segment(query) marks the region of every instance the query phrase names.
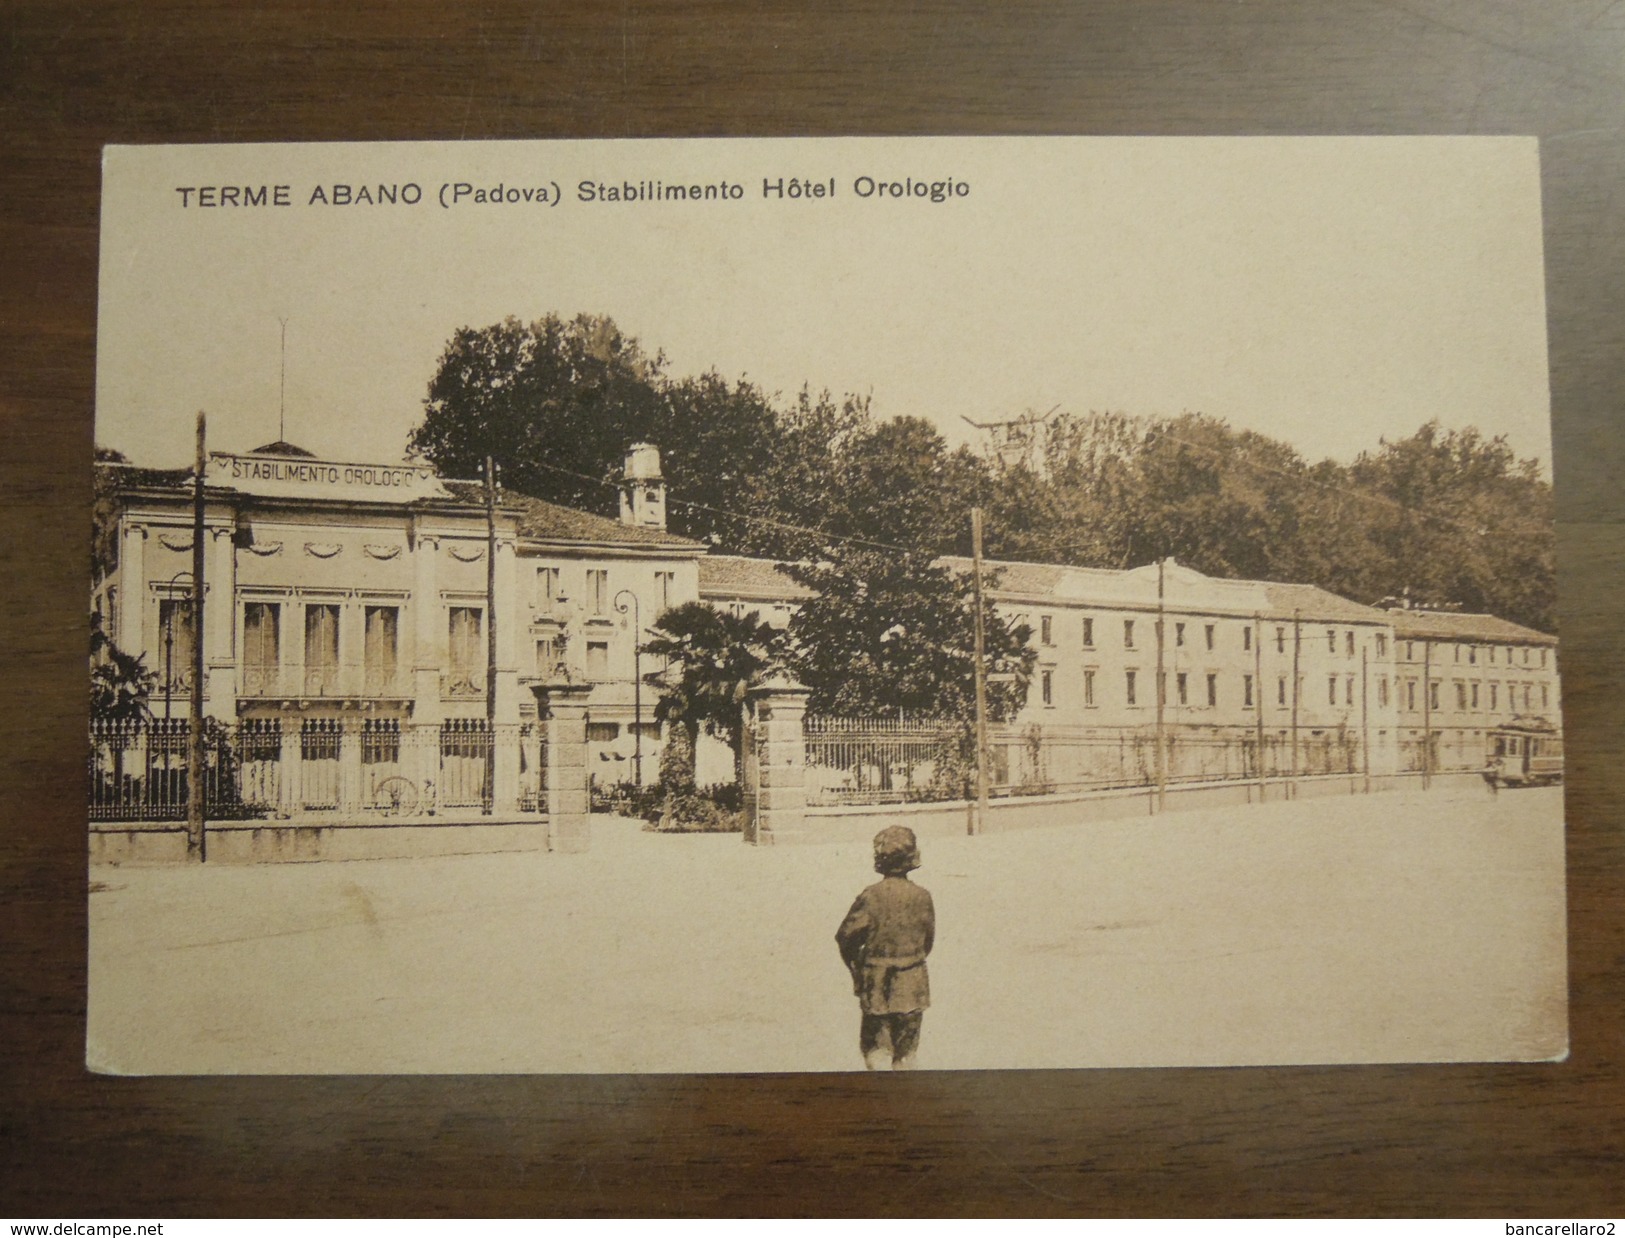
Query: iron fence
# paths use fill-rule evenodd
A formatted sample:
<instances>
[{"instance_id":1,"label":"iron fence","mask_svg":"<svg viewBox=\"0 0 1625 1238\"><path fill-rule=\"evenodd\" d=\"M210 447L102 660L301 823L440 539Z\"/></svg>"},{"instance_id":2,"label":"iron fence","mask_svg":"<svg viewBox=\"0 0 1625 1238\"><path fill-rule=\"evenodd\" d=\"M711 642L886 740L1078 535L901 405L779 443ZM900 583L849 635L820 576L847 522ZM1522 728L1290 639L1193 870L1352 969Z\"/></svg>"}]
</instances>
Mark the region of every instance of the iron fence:
<instances>
[{"instance_id":1,"label":"iron fence","mask_svg":"<svg viewBox=\"0 0 1625 1238\"><path fill-rule=\"evenodd\" d=\"M1169 727L1159 740L1155 727L1105 728L1003 724L989 728L989 785L994 796L1035 795L1157 785L1159 778L1168 785L1361 773L1366 763L1359 735L1347 728L1301 728L1295 744L1290 731L1275 729L1261 735L1252 727ZM804 730L807 803L814 806L962 799L975 794L975 743L973 726L962 721L809 717ZM1463 749L1440 754L1454 768L1475 768L1483 758ZM1400 769L1420 769L1420 757L1407 754L1402 743Z\"/></svg>"},{"instance_id":2,"label":"iron fence","mask_svg":"<svg viewBox=\"0 0 1625 1238\"><path fill-rule=\"evenodd\" d=\"M460 719L415 726L400 718L351 716L247 718L234 723L205 720L205 815L211 819L296 818L306 814L388 818L493 811L499 786L507 803L523 814L546 812L545 724L490 724L486 719ZM93 722L89 746L90 818L94 821L184 821L188 806L188 719Z\"/></svg>"},{"instance_id":3,"label":"iron fence","mask_svg":"<svg viewBox=\"0 0 1625 1238\"><path fill-rule=\"evenodd\" d=\"M958 721L891 719L808 718L804 721L805 767L807 802L812 805L914 802L963 798L970 793L974 771L974 732Z\"/></svg>"}]
</instances>

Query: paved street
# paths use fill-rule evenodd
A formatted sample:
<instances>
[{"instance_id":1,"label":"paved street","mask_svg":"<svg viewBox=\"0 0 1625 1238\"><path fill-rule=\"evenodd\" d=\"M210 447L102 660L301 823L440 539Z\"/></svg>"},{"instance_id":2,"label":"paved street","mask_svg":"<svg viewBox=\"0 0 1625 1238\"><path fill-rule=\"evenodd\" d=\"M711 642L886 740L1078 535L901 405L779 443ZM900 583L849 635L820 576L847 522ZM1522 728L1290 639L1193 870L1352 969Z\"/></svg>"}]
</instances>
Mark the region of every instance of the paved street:
<instances>
[{"instance_id":1,"label":"paved street","mask_svg":"<svg viewBox=\"0 0 1625 1238\"><path fill-rule=\"evenodd\" d=\"M856 891L873 879L865 844L749 849L735 836L657 836L621 819L598 817L588 855L512 854L416 860L192 868L97 868L91 873L90 1064L133 1073L312 1072L780 1071L856 1068L857 1009L831 936ZM1410 792L1192 812L969 839L926 840L918 880L935 895L939 925L921 1067L973 1068L1549 1058L1563 1052L1565 988L1561 790L1455 794Z\"/></svg>"}]
</instances>

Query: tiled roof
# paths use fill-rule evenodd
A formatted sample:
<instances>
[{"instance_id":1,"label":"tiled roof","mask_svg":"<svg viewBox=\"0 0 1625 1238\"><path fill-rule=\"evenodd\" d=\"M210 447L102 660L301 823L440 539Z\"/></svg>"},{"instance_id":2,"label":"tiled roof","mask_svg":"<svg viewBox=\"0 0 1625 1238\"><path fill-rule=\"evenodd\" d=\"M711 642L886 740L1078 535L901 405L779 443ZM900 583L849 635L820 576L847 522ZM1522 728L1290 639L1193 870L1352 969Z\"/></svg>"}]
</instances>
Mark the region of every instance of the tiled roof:
<instances>
[{"instance_id":1,"label":"tiled roof","mask_svg":"<svg viewBox=\"0 0 1625 1238\"><path fill-rule=\"evenodd\" d=\"M1469 640L1487 643L1518 643L1554 646L1558 643L1556 637L1486 614L1408 609L1394 609L1386 613L1398 639L1436 639Z\"/></svg>"},{"instance_id":2,"label":"tiled roof","mask_svg":"<svg viewBox=\"0 0 1625 1238\"><path fill-rule=\"evenodd\" d=\"M716 594L746 598L772 598L788 600L804 599L813 596L813 591L792 579L772 560L729 555L706 555L699 560L699 587L701 595Z\"/></svg>"},{"instance_id":3,"label":"tiled roof","mask_svg":"<svg viewBox=\"0 0 1625 1238\"><path fill-rule=\"evenodd\" d=\"M161 469L117 464L97 463L96 470L122 489L147 488L176 488L192 482L193 471L189 468Z\"/></svg>"},{"instance_id":4,"label":"tiled roof","mask_svg":"<svg viewBox=\"0 0 1625 1238\"><path fill-rule=\"evenodd\" d=\"M566 507L505 489L501 498L501 508L518 514L520 537L540 541L565 542L607 545L659 547L685 551L701 551L702 543L662 530L623 524L616 520ZM443 486L456 501L472 505L484 505L484 494L482 482L444 481Z\"/></svg>"},{"instance_id":5,"label":"tiled roof","mask_svg":"<svg viewBox=\"0 0 1625 1238\"><path fill-rule=\"evenodd\" d=\"M1358 603L1313 585L1261 582L1268 603L1267 610L1278 616L1287 616L1296 610L1304 620L1386 624L1389 617L1385 611Z\"/></svg>"},{"instance_id":6,"label":"tiled roof","mask_svg":"<svg viewBox=\"0 0 1625 1238\"><path fill-rule=\"evenodd\" d=\"M1255 612L1274 618L1290 617L1296 610L1304 620L1383 624L1389 621L1386 613L1311 585L1210 577L1183 564L1170 562L1164 570L1164 603L1173 610L1192 609L1249 616ZM1000 574L995 593L1027 600L1052 599L1058 604L1145 607L1157 605L1158 568L1155 563L1122 570L986 560L986 567ZM948 557L942 561L959 570L969 570L969 558Z\"/></svg>"}]
</instances>

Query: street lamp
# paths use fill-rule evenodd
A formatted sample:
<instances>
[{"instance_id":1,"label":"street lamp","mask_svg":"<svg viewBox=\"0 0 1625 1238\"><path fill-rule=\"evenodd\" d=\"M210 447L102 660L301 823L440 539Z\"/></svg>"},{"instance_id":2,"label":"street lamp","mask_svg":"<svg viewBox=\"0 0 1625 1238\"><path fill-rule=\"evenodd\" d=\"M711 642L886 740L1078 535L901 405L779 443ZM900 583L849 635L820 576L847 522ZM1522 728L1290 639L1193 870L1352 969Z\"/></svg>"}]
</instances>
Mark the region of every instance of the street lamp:
<instances>
[{"instance_id":1,"label":"street lamp","mask_svg":"<svg viewBox=\"0 0 1625 1238\"><path fill-rule=\"evenodd\" d=\"M628 605L623 599L630 599L634 631L634 754L635 784L641 788L643 784L642 767L641 688L641 637L642 633L639 600L635 592L624 588L615 595L614 604L616 611L623 615L628 614Z\"/></svg>"}]
</instances>

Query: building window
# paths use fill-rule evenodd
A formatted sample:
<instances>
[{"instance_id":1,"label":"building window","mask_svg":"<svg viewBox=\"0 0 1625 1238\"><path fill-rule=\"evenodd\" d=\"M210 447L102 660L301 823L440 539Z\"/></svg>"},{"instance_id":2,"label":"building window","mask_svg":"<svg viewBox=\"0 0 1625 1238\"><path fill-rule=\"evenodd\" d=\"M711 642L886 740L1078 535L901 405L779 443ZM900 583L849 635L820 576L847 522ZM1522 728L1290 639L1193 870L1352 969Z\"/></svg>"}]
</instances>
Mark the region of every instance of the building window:
<instances>
[{"instance_id":1,"label":"building window","mask_svg":"<svg viewBox=\"0 0 1625 1238\"><path fill-rule=\"evenodd\" d=\"M1252 674L1244 674L1243 678L1244 696L1244 708L1252 708L1254 705L1254 682Z\"/></svg>"},{"instance_id":2,"label":"building window","mask_svg":"<svg viewBox=\"0 0 1625 1238\"><path fill-rule=\"evenodd\" d=\"M1329 704L1335 707L1337 699L1337 675L1330 675L1328 678L1328 690Z\"/></svg>"},{"instance_id":3,"label":"building window","mask_svg":"<svg viewBox=\"0 0 1625 1238\"><path fill-rule=\"evenodd\" d=\"M607 613L608 603L608 571L604 569L588 569L586 573L589 612L594 615L603 615Z\"/></svg>"},{"instance_id":4,"label":"building window","mask_svg":"<svg viewBox=\"0 0 1625 1238\"><path fill-rule=\"evenodd\" d=\"M1277 626L1276 632L1277 653L1284 653L1286 640L1284 626Z\"/></svg>"},{"instance_id":5,"label":"building window","mask_svg":"<svg viewBox=\"0 0 1625 1238\"><path fill-rule=\"evenodd\" d=\"M1380 708L1386 708L1388 704L1388 682L1385 676L1379 676L1377 681L1378 695L1378 703Z\"/></svg>"},{"instance_id":6,"label":"building window","mask_svg":"<svg viewBox=\"0 0 1625 1238\"><path fill-rule=\"evenodd\" d=\"M330 695L337 692L339 667L339 606L335 604L310 604L305 607L305 636L304 647L305 691L312 695Z\"/></svg>"},{"instance_id":7,"label":"building window","mask_svg":"<svg viewBox=\"0 0 1625 1238\"><path fill-rule=\"evenodd\" d=\"M1082 620L1082 644L1085 649L1094 648L1094 640L1093 617L1085 616Z\"/></svg>"},{"instance_id":8,"label":"building window","mask_svg":"<svg viewBox=\"0 0 1625 1238\"><path fill-rule=\"evenodd\" d=\"M1053 627L1052 616L1043 614L1040 618L1040 641L1045 646L1053 646Z\"/></svg>"},{"instance_id":9,"label":"building window","mask_svg":"<svg viewBox=\"0 0 1625 1238\"><path fill-rule=\"evenodd\" d=\"M586 646L586 675L589 680L595 682L605 682L609 678L608 655L608 643L603 641L589 641Z\"/></svg>"},{"instance_id":10,"label":"building window","mask_svg":"<svg viewBox=\"0 0 1625 1238\"><path fill-rule=\"evenodd\" d=\"M1188 704L1188 675L1184 672L1178 672L1176 676L1176 689L1178 704L1184 706Z\"/></svg>"},{"instance_id":11,"label":"building window","mask_svg":"<svg viewBox=\"0 0 1625 1238\"><path fill-rule=\"evenodd\" d=\"M1429 685L1429 706L1430 710L1436 711L1441 708L1440 701L1440 681L1431 681Z\"/></svg>"},{"instance_id":12,"label":"building window","mask_svg":"<svg viewBox=\"0 0 1625 1238\"><path fill-rule=\"evenodd\" d=\"M486 655L483 637L483 609L473 607L455 606L449 610L448 638L447 695L475 695L483 693Z\"/></svg>"},{"instance_id":13,"label":"building window","mask_svg":"<svg viewBox=\"0 0 1625 1238\"><path fill-rule=\"evenodd\" d=\"M1208 623L1205 627L1205 635L1206 649L1211 652L1215 647L1216 625Z\"/></svg>"},{"instance_id":14,"label":"building window","mask_svg":"<svg viewBox=\"0 0 1625 1238\"><path fill-rule=\"evenodd\" d=\"M277 603L247 602L244 608L244 648L243 659L244 679L243 690L246 695L262 695L276 691L280 660L280 607Z\"/></svg>"},{"instance_id":15,"label":"building window","mask_svg":"<svg viewBox=\"0 0 1625 1238\"><path fill-rule=\"evenodd\" d=\"M1486 648L1487 660L1489 664L1493 665L1496 661L1496 647L1492 645Z\"/></svg>"},{"instance_id":16,"label":"building window","mask_svg":"<svg viewBox=\"0 0 1625 1238\"><path fill-rule=\"evenodd\" d=\"M1207 701L1207 706L1214 709L1217 705L1217 673L1208 673L1206 677Z\"/></svg>"},{"instance_id":17,"label":"building window","mask_svg":"<svg viewBox=\"0 0 1625 1238\"><path fill-rule=\"evenodd\" d=\"M1468 646L1468 658L1469 664L1476 664L1476 646Z\"/></svg>"},{"instance_id":18,"label":"building window","mask_svg":"<svg viewBox=\"0 0 1625 1238\"><path fill-rule=\"evenodd\" d=\"M1137 674L1135 670L1126 670L1125 675L1125 697L1127 705L1133 706L1137 705L1136 682Z\"/></svg>"},{"instance_id":19,"label":"building window","mask_svg":"<svg viewBox=\"0 0 1625 1238\"><path fill-rule=\"evenodd\" d=\"M1492 682L1489 686L1489 707L1492 712L1498 709L1498 683Z\"/></svg>"},{"instance_id":20,"label":"building window","mask_svg":"<svg viewBox=\"0 0 1625 1238\"><path fill-rule=\"evenodd\" d=\"M367 695L393 694L397 689L396 682L398 654L398 608L391 606L369 606L365 608L364 657L365 691Z\"/></svg>"},{"instance_id":21,"label":"building window","mask_svg":"<svg viewBox=\"0 0 1625 1238\"><path fill-rule=\"evenodd\" d=\"M1135 620L1123 620L1124 634L1124 646L1127 650L1135 648L1134 640Z\"/></svg>"},{"instance_id":22,"label":"building window","mask_svg":"<svg viewBox=\"0 0 1625 1238\"><path fill-rule=\"evenodd\" d=\"M535 640L536 659L535 664L535 674L543 680L553 680L558 676L560 659L559 643L555 638L548 637Z\"/></svg>"},{"instance_id":23,"label":"building window","mask_svg":"<svg viewBox=\"0 0 1625 1238\"><path fill-rule=\"evenodd\" d=\"M1522 651L1522 661L1524 665L1528 665L1530 661L1530 648L1526 646Z\"/></svg>"},{"instance_id":24,"label":"building window","mask_svg":"<svg viewBox=\"0 0 1625 1238\"><path fill-rule=\"evenodd\" d=\"M1546 668L1547 664L1548 651L1544 648L1540 650L1539 657L1539 663L1542 668Z\"/></svg>"},{"instance_id":25,"label":"building window","mask_svg":"<svg viewBox=\"0 0 1625 1238\"><path fill-rule=\"evenodd\" d=\"M559 596L559 568L542 566L536 568L536 582L535 605L538 610L550 611L555 610Z\"/></svg>"},{"instance_id":26,"label":"building window","mask_svg":"<svg viewBox=\"0 0 1625 1238\"><path fill-rule=\"evenodd\" d=\"M1046 669L1041 672L1041 693L1043 706L1053 706L1053 674L1051 670Z\"/></svg>"},{"instance_id":27,"label":"building window","mask_svg":"<svg viewBox=\"0 0 1625 1238\"><path fill-rule=\"evenodd\" d=\"M1417 685L1415 680L1407 680L1406 686L1407 709L1414 712L1416 708L1416 687Z\"/></svg>"},{"instance_id":28,"label":"building window","mask_svg":"<svg viewBox=\"0 0 1625 1238\"><path fill-rule=\"evenodd\" d=\"M1242 629L1243 633L1243 647L1244 651L1251 651L1252 647L1252 639L1253 631L1250 624Z\"/></svg>"},{"instance_id":29,"label":"building window","mask_svg":"<svg viewBox=\"0 0 1625 1238\"><path fill-rule=\"evenodd\" d=\"M1083 702L1086 707L1093 707L1095 703L1095 671L1087 668L1083 673Z\"/></svg>"},{"instance_id":30,"label":"building window","mask_svg":"<svg viewBox=\"0 0 1625 1238\"><path fill-rule=\"evenodd\" d=\"M655 577L657 606L659 612L663 612L671 608L675 591L675 573L670 571L655 571Z\"/></svg>"},{"instance_id":31,"label":"building window","mask_svg":"<svg viewBox=\"0 0 1625 1238\"><path fill-rule=\"evenodd\" d=\"M1335 629L1327 629L1328 647L1328 652L1332 654L1336 654L1336 633Z\"/></svg>"},{"instance_id":32,"label":"building window","mask_svg":"<svg viewBox=\"0 0 1625 1238\"><path fill-rule=\"evenodd\" d=\"M1467 710L1467 686L1458 680L1455 684L1456 706L1459 712Z\"/></svg>"},{"instance_id":33,"label":"building window","mask_svg":"<svg viewBox=\"0 0 1625 1238\"><path fill-rule=\"evenodd\" d=\"M1524 708L1527 713L1531 708L1531 685L1525 683L1523 696L1524 704Z\"/></svg>"},{"instance_id":34,"label":"building window","mask_svg":"<svg viewBox=\"0 0 1625 1238\"><path fill-rule=\"evenodd\" d=\"M116 641L119 634L118 587L110 585L106 591L106 613L104 617L104 630L110 640Z\"/></svg>"},{"instance_id":35,"label":"building window","mask_svg":"<svg viewBox=\"0 0 1625 1238\"><path fill-rule=\"evenodd\" d=\"M1459 644L1452 644L1453 660L1456 663L1460 663L1462 648Z\"/></svg>"},{"instance_id":36,"label":"building window","mask_svg":"<svg viewBox=\"0 0 1625 1238\"><path fill-rule=\"evenodd\" d=\"M1415 661L1415 647L1414 642L1408 641L1406 644L1406 661Z\"/></svg>"},{"instance_id":37,"label":"building window","mask_svg":"<svg viewBox=\"0 0 1625 1238\"><path fill-rule=\"evenodd\" d=\"M1354 693L1355 677L1351 675L1345 677L1345 706L1352 706Z\"/></svg>"},{"instance_id":38,"label":"building window","mask_svg":"<svg viewBox=\"0 0 1625 1238\"><path fill-rule=\"evenodd\" d=\"M159 654L164 662L159 672L161 690L168 694L190 690L196 646L191 601L188 597L160 599L159 608L160 642Z\"/></svg>"},{"instance_id":39,"label":"building window","mask_svg":"<svg viewBox=\"0 0 1625 1238\"><path fill-rule=\"evenodd\" d=\"M1376 648L1376 653L1379 658L1385 658L1387 655L1387 639L1385 634L1381 633L1377 633L1375 638Z\"/></svg>"},{"instance_id":40,"label":"building window","mask_svg":"<svg viewBox=\"0 0 1625 1238\"><path fill-rule=\"evenodd\" d=\"M589 722L586 727L586 733L585 737L588 742L609 743L617 740L620 734L620 724L612 722Z\"/></svg>"},{"instance_id":41,"label":"building window","mask_svg":"<svg viewBox=\"0 0 1625 1238\"><path fill-rule=\"evenodd\" d=\"M1541 684L1541 691L1542 708L1547 709L1550 705L1550 700L1549 685Z\"/></svg>"},{"instance_id":42,"label":"building window","mask_svg":"<svg viewBox=\"0 0 1625 1238\"><path fill-rule=\"evenodd\" d=\"M1475 681L1470 685L1471 708L1477 710L1480 706L1480 684Z\"/></svg>"},{"instance_id":43,"label":"building window","mask_svg":"<svg viewBox=\"0 0 1625 1238\"><path fill-rule=\"evenodd\" d=\"M1346 654L1351 657L1356 653L1356 633L1351 629L1346 634Z\"/></svg>"},{"instance_id":44,"label":"building window","mask_svg":"<svg viewBox=\"0 0 1625 1238\"><path fill-rule=\"evenodd\" d=\"M1183 647L1185 643L1185 636L1186 624L1182 622L1176 622L1175 627L1175 643L1176 647Z\"/></svg>"},{"instance_id":45,"label":"building window","mask_svg":"<svg viewBox=\"0 0 1625 1238\"><path fill-rule=\"evenodd\" d=\"M1284 707L1288 704L1287 697L1287 680L1284 676L1278 678L1278 706Z\"/></svg>"}]
</instances>

